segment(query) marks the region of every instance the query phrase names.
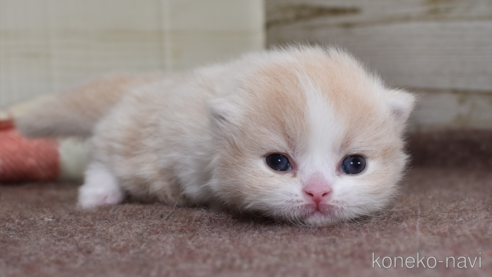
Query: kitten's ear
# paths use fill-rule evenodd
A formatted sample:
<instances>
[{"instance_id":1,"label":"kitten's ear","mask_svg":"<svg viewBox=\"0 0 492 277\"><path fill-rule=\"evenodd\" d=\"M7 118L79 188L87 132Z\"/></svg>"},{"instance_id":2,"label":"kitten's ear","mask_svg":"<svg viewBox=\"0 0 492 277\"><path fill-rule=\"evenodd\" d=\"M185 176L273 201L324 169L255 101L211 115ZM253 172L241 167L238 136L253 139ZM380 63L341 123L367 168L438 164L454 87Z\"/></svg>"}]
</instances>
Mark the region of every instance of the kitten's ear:
<instances>
[{"instance_id":1,"label":"kitten's ear","mask_svg":"<svg viewBox=\"0 0 492 277\"><path fill-rule=\"evenodd\" d=\"M220 130L225 130L227 131L230 127L235 125L235 123L239 121L240 113L240 109L236 103L229 97L219 98L213 99L208 101L208 106L210 122L214 128L218 128Z\"/></svg>"},{"instance_id":2,"label":"kitten's ear","mask_svg":"<svg viewBox=\"0 0 492 277\"><path fill-rule=\"evenodd\" d=\"M409 118L410 114L413 109L416 99L414 95L405 91L401 90L390 90L387 94L387 99L386 101L390 108L391 115L397 123L404 125L408 118Z\"/></svg>"}]
</instances>

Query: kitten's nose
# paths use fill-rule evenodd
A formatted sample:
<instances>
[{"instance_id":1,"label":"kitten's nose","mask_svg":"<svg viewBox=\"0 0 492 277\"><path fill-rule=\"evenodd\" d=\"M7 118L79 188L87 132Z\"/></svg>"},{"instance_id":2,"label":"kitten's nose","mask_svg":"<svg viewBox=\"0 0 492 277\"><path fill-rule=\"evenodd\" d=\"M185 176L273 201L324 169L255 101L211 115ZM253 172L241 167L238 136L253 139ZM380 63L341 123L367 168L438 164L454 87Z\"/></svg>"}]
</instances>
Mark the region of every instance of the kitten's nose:
<instances>
[{"instance_id":1,"label":"kitten's nose","mask_svg":"<svg viewBox=\"0 0 492 277\"><path fill-rule=\"evenodd\" d=\"M304 193L310 197L317 205L331 193L331 190L327 189L320 189L318 190L314 189L308 190L304 189Z\"/></svg>"},{"instance_id":2,"label":"kitten's nose","mask_svg":"<svg viewBox=\"0 0 492 277\"><path fill-rule=\"evenodd\" d=\"M311 178L303 188L303 192L305 193L307 197L311 199L317 204L318 204L328 197L331 193L332 192L331 187L323 178L319 178L315 177L316 178Z\"/></svg>"}]
</instances>

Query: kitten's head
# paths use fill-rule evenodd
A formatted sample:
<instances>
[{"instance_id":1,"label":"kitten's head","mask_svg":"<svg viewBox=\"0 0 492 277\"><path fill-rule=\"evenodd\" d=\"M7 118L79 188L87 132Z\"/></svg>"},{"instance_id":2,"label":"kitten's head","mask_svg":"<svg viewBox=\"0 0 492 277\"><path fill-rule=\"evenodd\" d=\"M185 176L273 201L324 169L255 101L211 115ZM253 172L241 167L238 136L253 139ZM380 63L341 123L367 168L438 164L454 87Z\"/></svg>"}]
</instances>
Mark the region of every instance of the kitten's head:
<instances>
[{"instance_id":1,"label":"kitten's head","mask_svg":"<svg viewBox=\"0 0 492 277\"><path fill-rule=\"evenodd\" d=\"M402 135L405 123L413 107L414 97L406 92L386 88L378 78L368 73L350 55L334 49L326 50L319 48L294 48L245 57L248 69L239 74L229 89L235 92L209 102L210 116L216 152L213 163L213 176L210 187L225 205L243 211L258 212L280 219L308 225L324 225L369 214L385 207L395 193L407 159L403 151Z\"/></svg>"}]
</instances>

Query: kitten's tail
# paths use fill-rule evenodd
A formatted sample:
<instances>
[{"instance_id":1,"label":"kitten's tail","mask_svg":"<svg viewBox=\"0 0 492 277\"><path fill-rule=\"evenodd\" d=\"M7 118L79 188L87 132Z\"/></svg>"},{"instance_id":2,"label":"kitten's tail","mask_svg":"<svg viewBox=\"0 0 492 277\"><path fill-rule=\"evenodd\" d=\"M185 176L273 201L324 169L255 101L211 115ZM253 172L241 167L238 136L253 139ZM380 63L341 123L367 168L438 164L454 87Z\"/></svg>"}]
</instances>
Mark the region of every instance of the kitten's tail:
<instances>
[{"instance_id":1,"label":"kitten's tail","mask_svg":"<svg viewBox=\"0 0 492 277\"><path fill-rule=\"evenodd\" d=\"M107 77L102 79L82 86L67 92L46 99L34 108L23 114L15 118L15 124L20 133L28 137L52 137L75 136L88 137L92 135L92 130L95 124L122 98L124 94L136 87L155 81L162 79L163 75L116 75Z\"/></svg>"}]
</instances>

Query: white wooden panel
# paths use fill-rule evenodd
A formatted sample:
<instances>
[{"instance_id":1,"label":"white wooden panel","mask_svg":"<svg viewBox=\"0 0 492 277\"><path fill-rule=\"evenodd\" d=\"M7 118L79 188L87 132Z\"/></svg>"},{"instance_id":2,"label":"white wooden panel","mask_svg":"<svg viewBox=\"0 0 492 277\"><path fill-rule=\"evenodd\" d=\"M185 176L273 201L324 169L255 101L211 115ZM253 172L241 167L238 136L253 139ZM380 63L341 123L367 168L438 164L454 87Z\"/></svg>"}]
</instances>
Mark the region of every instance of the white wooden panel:
<instances>
[{"instance_id":1,"label":"white wooden panel","mask_svg":"<svg viewBox=\"0 0 492 277\"><path fill-rule=\"evenodd\" d=\"M238 0L170 0L164 8L168 16L164 23L170 31L166 33L167 43L167 60L172 62L168 66L174 70L181 70L213 62L217 62L237 57L239 53L263 48L264 42L264 22L263 1L259 0L250 1Z\"/></svg>"},{"instance_id":2,"label":"white wooden panel","mask_svg":"<svg viewBox=\"0 0 492 277\"><path fill-rule=\"evenodd\" d=\"M169 54L171 57L167 60L171 61L170 67L174 70L182 70L208 64L236 58L243 52L254 50L258 50L263 43L264 39L263 34L251 32L243 32L241 33L231 32L226 35L221 32L194 32L178 31L168 33L169 45ZM207 52L207 56L202 54Z\"/></svg>"},{"instance_id":3,"label":"white wooden panel","mask_svg":"<svg viewBox=\"0 0 492 277\"><path fill-rule=\"evenodd\" d=\"M105 73L117 71L170 71L186 69L212 62L221 61L246 51L263 49L264 40L262 0L243 1L239 0L144 0L140 1L128 0L0 0L0 108L39 94L57 92Z\"/></svg>"},{"instance_id":4,"label":"white wooden panel","mask_svg":"<svg viewBox=\"0 0 492 277\"><path fill-rule=\"evenodd\" d=\"M245 31L256 31L264 28L263 1L251 0L246 1L242 0L170 0L164 8L169 11L169 28L173 30L186 31L230 31L235 32L240 30Z\"/></svg>"}]
</instances>

